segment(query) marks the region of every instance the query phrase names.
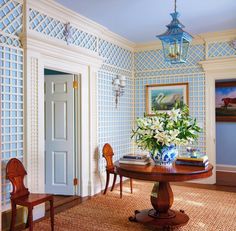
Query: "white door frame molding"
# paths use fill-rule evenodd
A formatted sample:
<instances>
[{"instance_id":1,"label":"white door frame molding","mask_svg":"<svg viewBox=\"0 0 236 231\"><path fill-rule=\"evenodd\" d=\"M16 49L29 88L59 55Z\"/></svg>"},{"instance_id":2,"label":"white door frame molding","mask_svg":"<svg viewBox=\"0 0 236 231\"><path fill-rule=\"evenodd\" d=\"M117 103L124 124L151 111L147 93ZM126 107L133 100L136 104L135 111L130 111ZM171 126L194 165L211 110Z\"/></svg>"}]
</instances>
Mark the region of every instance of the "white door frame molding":
<instances>
[{"instance_id":1,"label":"white door frame molding","mask_svg":"<svg viewBox=\"0 0 236 231\"><path fill-rule=\"evenodd\" d=\"M102 58L98 57L96 53L89 52L83 49L71 47L61 43L61 41L53 40L48 41L46 38L44 40L28 32L27 36L21 37L25 55L24 68L24 89L25 133L25 157L28 173L27 182L31 192L44 192L44 173L45 175L44 156L44 68L48 68L73 74L80 76L80 82L79 93L81 97L79 104L81 115L80 114L81 123L77 125L81 135L78 137L80 146L77 166L79 170L79 188L77 189L78 195L83 196L93 195L97 190L95 185L94 162L94 154L97 144L97 113L96 108L97 102L96 81L97 73L103 62Z\"/></svg>"},{"instance_id":2,"label":"white door frame molding","mask_svg":"<svg viewBox=\"0 0 236 231\"><path fill-rule=\"evenodd\" d=\"M206 90L206 96L205 94L206 104L206 151L211 163L213 164L214 168L213 172L213 176L207 179L206 178L206 183L212 184L216 183L216 146L215 141L216 137L216 133L215 110L215 80L232 79L236 79L236 57L231 57L229 58L225 58L213 59L200 62L205 72L206 82L205 86Z\"/></svg>"}]
</instances>

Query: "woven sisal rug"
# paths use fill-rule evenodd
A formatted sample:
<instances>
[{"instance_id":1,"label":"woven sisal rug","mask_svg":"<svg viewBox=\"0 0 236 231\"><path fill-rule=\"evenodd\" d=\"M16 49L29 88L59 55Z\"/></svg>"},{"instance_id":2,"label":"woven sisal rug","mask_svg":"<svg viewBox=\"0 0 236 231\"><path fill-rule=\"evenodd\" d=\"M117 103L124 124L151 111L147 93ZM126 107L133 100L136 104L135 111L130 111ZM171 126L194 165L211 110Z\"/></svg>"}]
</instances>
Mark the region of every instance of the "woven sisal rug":
<instances>
[{"instance_id":1,"label":"woven sisal rug","mask_svg":"<svg viewBox=\"0 0 236 231\"><path fill-rule=\"evenodd\" d=\"M122 199L119 198L119 186L112 192L109 191L106 196L102 195L94 197L90 200L86 201L79 205L56 215L55 218L55 231L127 231L142 231L155 230L146 227L140 224L128 221L128 217L133 214L134 210L151 208L151 206L149 198L153 183L138 181L134 181L134 190L133 194L130 194L129 184L124 184L123 195ZM217 191L179 186L171 186L174 193L174 203L172 208L177 209L175 210L183 209L190 218L190 219L187 225L175 230L182 231L236 231L236 193ZM49 219L46 219L34 225L34 230L39 231L50 231L50 224Z\"/></svg>"}]
</instances>

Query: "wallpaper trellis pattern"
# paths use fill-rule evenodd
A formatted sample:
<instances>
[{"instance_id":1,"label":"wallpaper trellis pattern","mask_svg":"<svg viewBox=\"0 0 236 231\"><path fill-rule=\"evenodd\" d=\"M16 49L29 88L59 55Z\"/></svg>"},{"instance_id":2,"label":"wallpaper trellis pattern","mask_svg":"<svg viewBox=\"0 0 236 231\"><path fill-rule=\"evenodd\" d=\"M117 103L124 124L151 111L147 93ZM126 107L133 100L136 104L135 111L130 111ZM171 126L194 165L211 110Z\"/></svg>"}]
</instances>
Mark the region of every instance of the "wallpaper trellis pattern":
<instances>
[{"instance_id":1,"label":"wallpaper trellis pattern","mask_svg":"<svg viewBox=\"0 0 236 231\"><path fill-rule=\"evenodd\" d=\"M183 83L189 83L189 102L190 112L192 116L196 118L200 126L205 130L205 80L204 73L200 72L199 73L189 74L165 75L161 75L147 76L144 74L138 78L136 75L135 82L135 117L142 117L145 111L145 85L150 84L160 84ZM198 143L193 146L200 148L200 150L204 153L206 150L205 132L202 132L199 138ZM179 150L182 152L186 149L183 147Z\"/></svg>"},{"instance_id":2,"label":"wallpaper trellis pattern","mask_svg":"<svg viewBox=\"0 0 236 231\"><path fill-rule=\"evenodd\" d=\"M193 46L190 46L188 55L187 62L183 64L175 64L174 66L170 64L165 62L163 55L163 51L159 49L155 50L149 50L145 51L135 52L134 56L135 62L135 71L138 72L148 71L152 70L168 69L169 71L173 70L178 69L182 70L183 68L187 68L195 66L198 66L198 62L203 59L204 55L204 46L202 45L197 45Z\"/></svg>"},{"instance_id":3,"label":"wallpaper trellis pattern","mask_svg":"<svg viewBox=\"0 0 236 231\"><path fill-rule=\"evenodd\" d=\"M1 65L0 69L1 79L1 107L2 111L1 115L2 147L2 202L4 208L10 200L10 195L11 187L9 182L5 178L5 168L7 161L11 158L16 157L22 160L23 158L23 51L21 48L8 45L0 43L0 49Z\"/></svg>"},{"instance_id":4,"label":"wallpaper trellis pattern","mask_svg":"<svg viewBox=\"0 0 236 231\"><path fill-rule=\"evenodd\" d=\"M98 86L97 90L98 100L98 136L99 158L99 166L100 172L104 172L106 165L105 160L102 156L102 148L105 143L110 143L113 148L114 154L114 160L118 160L123 155L131 152L132 148L131 138L130 140L133 118L133 109L134 105L133 98L133 93L132 68L132 52L102 39L99 39L99 55L105 58L104 64L98 74ZM124 75L126 78L125 94L119 98L117 109L115 106L115 97L112 88L112 80L118 75Z\"/></svg>"},{"instance_id":5,"label":"wallpaper trellis pattern","mask_svg":"<svg viewBox=\"0 0 236 231\"><path fill-rule=\"evenodd\" d=\"M190 46L188 58L185 64L170 65L164 61L162 50L153 50L135 53L134 57L135 63L135 117L142 117L145 111L145 85L150 84L161 84L182 83L189 82L189 103L190 111L191 115L195 117L200 125L203 129L197 144L194 145L199 148L203 153L206 151L205 130L205 77L203 71L198 63L200 61L204 59L205 54L203 45L197 45L193 46ZM184 152L185 147L179 148L180 152Z\"/></svg>"},{"instance_id":6,"label":"wallpaper trellis pattern","mask_svg":"<svg viewBox=\"0 0 236 231\"><path fill-rule=\"evenodd\" d=\"M29 29L33 30L51 37L61 40L66 41L66 38L64 34L65 28L65 24L59 20L55 19L33 9L30 9L29 20ZM71 27L71 39L67 42L70 44L88 49L96 52L97 50L97 37L93 35L74 27Z\"/></svg>"},{"instance_id":7,"label":"wallpaper trellis pattern","mask_svg":"<svg viewBox=\"0 0 236 231\"><path fill-rule=\"evenodd\" d=\"M208 49L208 57L212 58L217 57L221 57L236 56L236 51L230 43L231 42L216 42L214 43L210 43Z\"/></svg>"},{"instance_id":8,"label":"wallpaper trellis pattern","mask_svg":"<svg viewBox=\"0 0 236 231\"><path fill-rule=\"evenodd\" d=\"M99 39L99 55L104 58L105 58L105 63L108 64L112 65L115 67L121 68L121 69L125 71L126 70L131 71L132 69L132 52L124 48L118 46L102 39Z\"/></svg>"},{"instance_id":9,"label":"wallpaper trellis pattern","mask_svg":"<svg viewBox=\"0 0 236 231\"><path fill-rule=\"evenodd\" d=\"M193 117L195 117L203 129L197 144L195 144L203 153L206 151L205 116L205 76L201 67L198 62L205 59L205 49L204 45L190 45L187 62L183 64L171 65L164 61L162 50L150 50L137 52L134 54L135 84L135 116L138 117L142 116L145 111L145 85L150 84L167 84L189 82L189 100L190 112ZM235 51L230 44L230 42L217 42L213 43L210 43L208 49L208 58L227 57L231 57L236 55ZM184 152L186 148L182 147L179 151Z\"/></svg>"},{"instance_id":10,"label":"wallpaper trellis pattern","mask_svg":"<svg viewBox=\"0 0 236 231\"><path fill-rule=\"evenodd\" d=\"M8 34L14 35L18 35L18 33L20 33L22 29L22 21L23 17L22 12L22 4L19 3L15 1L9 0L0 0L0 31L2 31Z\"/></svg>"},{"instance_id":11,"label":"wallpaper trellis pattern","mask_svg":"<svg viewBox=\"0 0 236 231\"><path fill-rule=\"evenodd\" d=\"M113 148L114 154L114 160L117 160L123 155L131 152L132 148L130 136L133 123L133 112L134 102L132 101L133 97L133 83L131 74L123 73L119 73L126 76L126 84L125 91L124 95L119 98L118 105L116 109L115 102L115 98L114 93L112 89L112 81L116 76L117 74L114 69L113 72L104 70L100 70L98 74L98 86L97 90L98 98L98 134L99 160L99 166L100 172L104 172L106 164L105 165L105 160L102 156L102 148L105 143L110 143Z\"/></svg>"}]
</instances>

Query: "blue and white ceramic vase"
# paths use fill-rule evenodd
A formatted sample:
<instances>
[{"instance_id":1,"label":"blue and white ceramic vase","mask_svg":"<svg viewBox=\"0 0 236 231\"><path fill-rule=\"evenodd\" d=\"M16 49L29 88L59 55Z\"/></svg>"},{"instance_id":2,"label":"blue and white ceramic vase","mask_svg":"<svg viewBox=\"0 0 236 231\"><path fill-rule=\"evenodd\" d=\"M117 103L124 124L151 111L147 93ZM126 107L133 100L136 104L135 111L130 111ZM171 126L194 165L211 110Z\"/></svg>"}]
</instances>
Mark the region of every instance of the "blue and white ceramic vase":
<instances>
[{"instance_id":1,"label":"blue and white ceramic vase","mask_svg":"<svg viewBox=\"0 0 236 231\"><path fill-rule=\"evenodd\" d=\"M150 155L151 157L154 161L156 165L161 165L168 166L172 165L172 164L175 160L178 154L178 150L177 150L175 145L172 145L168 146L162 146L164 147L160 150L156 150L153 154L151 151Z\"/></svg>"}]
</instances>

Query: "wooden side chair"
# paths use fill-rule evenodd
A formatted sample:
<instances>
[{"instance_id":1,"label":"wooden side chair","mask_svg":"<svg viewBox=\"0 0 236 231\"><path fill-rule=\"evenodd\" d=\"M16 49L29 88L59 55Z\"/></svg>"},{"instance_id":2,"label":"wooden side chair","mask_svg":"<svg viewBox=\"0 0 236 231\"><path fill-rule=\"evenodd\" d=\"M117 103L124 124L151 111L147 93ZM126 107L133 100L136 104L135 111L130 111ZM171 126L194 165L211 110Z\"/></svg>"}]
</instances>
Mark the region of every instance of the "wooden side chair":
<instances>
[{"instance_id":1,"label":"wooden side chair","mask_svg":"<svg viewBox=\"0 0 236 231\"><path fill-rule=\"evenodd\" d=\"M42 203L49 201L50 203L51 226L51 230L54 230L54 214L53 199L53 195L49 194L31 194L24 184L24 178L27 173L23 165L18 159L14 158L7 163L6 170L6 175L7 179L9 179L12 184L13 188L10 199L11 199L12 213L10 231L14 231L15 229L16 214L17 212L16 206L19 205L23 206L28 208L28 217L26 227L29 227L29 230L32 231L33 229L33 207Z\"/></svg>"},{"instance_id":2,"label":"wooden side chair","mask_svg":"<svg viewBox=\"0 0 236 231\"><path fill-rule=\"evenodd\" d=\"M114 155L112 147L111 148L110 144L106 143L103 148L103 156L106 160L107 165L106 168L106 184L105 189L103 194L105 195L107 191L108 186L109 184L110 174L113 174L114 176L113 183L111 189L111 191L113 191L116 181L116 180L118 173L116 171L115 167L113 163L113 155ZM120 174L120 198L122 198L122 177ZM130 179L130 183L131 193L133 192L132 181L131 177Z\"/></svg>"}]
</instances>

